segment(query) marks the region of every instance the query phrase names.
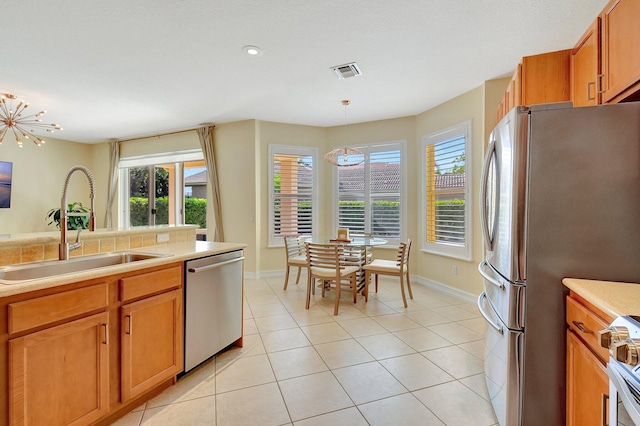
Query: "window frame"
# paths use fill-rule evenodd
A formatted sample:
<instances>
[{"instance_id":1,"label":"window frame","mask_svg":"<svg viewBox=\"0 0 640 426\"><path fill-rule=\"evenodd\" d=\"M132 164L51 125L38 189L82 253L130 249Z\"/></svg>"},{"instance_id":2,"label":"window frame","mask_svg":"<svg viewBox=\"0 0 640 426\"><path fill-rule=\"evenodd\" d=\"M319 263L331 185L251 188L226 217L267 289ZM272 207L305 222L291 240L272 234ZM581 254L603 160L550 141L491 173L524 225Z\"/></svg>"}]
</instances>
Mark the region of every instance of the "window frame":
<instances>
[{"instance_id":1,"label":"window frame","mask_svg":"<svg viewBox=\"0 0 640 426\"><path fill-rule=\"evenodd\" d=\"M397 147L400 152L400 161L399 165L400 169L400 211L399 215L400 225L400 236L398 240L387 238L389 245L394 245L407 240L407 175L406 140L391 140L393 141L374 142L366 144L353 145L349 146L363 151L366 155L365 167L364 171L365 175L365 188L364 192L365 202L365 232L371 232L371 224L372 212L371 207L370 157L370 152L377 152L386 151ZM332 223L333 229L337 230L339 223L339 209L338 166L332 166L332 196L333 200L332 217Z\"/></svg>"},{"instance_id":2,"label":"window frame","mask_svg":"<svg viewBox=\"0 0 640 426\"><path fill-rule=\"evenodd\" d=\"M284 238L281 236L275 236L275 219L274 202L275 196L274 179L275 175L274 170L274 157L277 155L297 155L312 158L312 188L311 195L312 203L311 222L312 236L317 238L319 201L318 192L318 148L312 147L278 144L268 144L268 163L268 226L267 230L268 234L268 247L284 247Z\"/></svg>"},{"instance_id":3,"label":"window frame","mask_svg":"<svg viewBox=\"0 0 640 426\"><path fill-rule=\"evenodd\" d=\"M473 160L472 139L472 124L471 119L422 136L421 161L422 166L421 181L422 210L421 214L422 232L422 251L434 254L468 261L472 261L473 245L473 219L472 215L473 209L473 181L472 164ZM427 165L426 154L427 146L450 140L464 135L465 141L465 187L464 191L465 201L465 242L464 246L449 244L441 242L428 242L427 237L428 204L427 189Z\"/></svg>"},{"instance_id":4,"label":"window frame","mask_svg":"<svg viewBox=\"0 0 640 426\"><path fill-rule=\"evenodd\" d=\"M176 164L176 171L181 171L174 174L175 201L174 210L174 214L176 218L180 217L180 224L184 224L185 215L184 212L184 186L183 165L186 162L201 161L205 160L201 149L196 149L192 150L188 150L150 154L120 158L118 165L118 176L119 174L117 197L119 205L118 216L117 221L120 228L130 228L129 193L129 176L128 169L134 167L155 166L165 164Z\"/></svg>"}]
</instances>

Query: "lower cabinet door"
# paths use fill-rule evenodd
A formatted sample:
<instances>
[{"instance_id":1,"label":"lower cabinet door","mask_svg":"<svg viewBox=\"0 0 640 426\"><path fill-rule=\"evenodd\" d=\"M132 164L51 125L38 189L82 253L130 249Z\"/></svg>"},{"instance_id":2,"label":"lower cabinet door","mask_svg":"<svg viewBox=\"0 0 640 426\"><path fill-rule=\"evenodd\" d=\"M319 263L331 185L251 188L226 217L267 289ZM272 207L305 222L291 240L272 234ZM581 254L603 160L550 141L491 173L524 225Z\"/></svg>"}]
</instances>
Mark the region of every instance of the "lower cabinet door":
<instances>
[{"instance_id":1,"label":"lower cabinet door","mask_svg":"<svg viewBox=\"0 0 640 426\"><path fill-rule=\"evenodd\" d=\"M570 329L567 334L567 426L585 426L606 424L608 400L609 382L605 367L601 362L575 334Z\"/></svg>"},{"instance_id":2,"label":"lower cabinet door","mask_svg":"<svg viewBox=\"0 0 640 426\"><path fill-rule=\"evenodd\" d=\"M10 421L11 425L83 425L90 424L109 412L108 313L102 313L13 339L9 341L9 373Z\"/></svg>"},{"instance_id":3,"label":"lower cabinet door","mask_svg":"<svg viewBox=\"0 0 640 426\"><path fill-rule=\"evenodd\" d=\"M177 375L183 368L183 299L181 290L176 290L124 305L121 309L121 320L122 328L121 351L122 373L121 381L122 403L138 396L166 380Z\"/></svg>"}]
</instances>

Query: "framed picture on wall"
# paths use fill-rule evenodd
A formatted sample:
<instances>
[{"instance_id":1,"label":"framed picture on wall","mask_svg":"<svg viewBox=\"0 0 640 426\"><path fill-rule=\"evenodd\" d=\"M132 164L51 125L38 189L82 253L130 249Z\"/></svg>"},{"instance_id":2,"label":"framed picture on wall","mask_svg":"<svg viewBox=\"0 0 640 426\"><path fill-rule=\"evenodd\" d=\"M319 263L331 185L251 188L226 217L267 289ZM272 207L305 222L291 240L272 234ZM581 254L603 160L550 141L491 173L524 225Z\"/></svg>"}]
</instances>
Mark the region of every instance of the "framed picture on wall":
<instances>
[{"instance_id":1,"label":"framed picture on wall","mask_svg":"<svg viewBox=\"0 0 640 426\"><path fill-rule=\"evenodd\" d=\"M11 195L12 177L12 163L0 161L0 208L10 208Z\"/></svg>"}]
</instances>

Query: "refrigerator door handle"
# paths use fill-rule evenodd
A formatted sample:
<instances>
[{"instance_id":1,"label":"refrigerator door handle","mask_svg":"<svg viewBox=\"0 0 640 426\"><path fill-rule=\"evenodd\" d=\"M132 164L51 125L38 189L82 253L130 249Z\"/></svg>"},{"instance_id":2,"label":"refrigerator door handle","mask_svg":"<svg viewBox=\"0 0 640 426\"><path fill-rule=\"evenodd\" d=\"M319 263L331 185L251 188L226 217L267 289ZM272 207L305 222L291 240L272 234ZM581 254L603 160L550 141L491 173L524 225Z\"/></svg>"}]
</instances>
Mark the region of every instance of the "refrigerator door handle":
<instances>
[{"instance_id":1,"label":"refrigerator door handle","mask_svg":"<svg viewBox=\"0 0 640 426\"><path fill-rule=\"evenodd\" d=\"M498 203L497 194L493 194L497 197L492 201L493 205L493 217L489 218L487 214L487 200L486 198L490 167L492 159L496 153L496 140L491 140L487 149L483 164L480 190L481 210L481 225L485 246L489 251L493 250L493 241L498 215ZM493 220L493 230L489 231L489 220ZM495 173L499 174L499 168L496 164ZM496 182L499 182L500 176L496 174ZM499 183L494 190L498 191ZM497 162L497 154L495 157Z\"/></svg>"},{"instance_id":2,"label":"refrigerator door handle","mask_svg":"<svg viewBox=\"0 0 640 426\"><path fill-rule=\"evenodd\" d=\"M505 285L491 276L486 272L485 272L484 268L489 265L486 260L483 260L478 266L478 270L482 277L492 284L503 290L505 289Z\"/></svg>"},{"instance_id":3,"label":"refrigerator door handle","mask_svg":"<svg viewBox=\"0 0 640 426\"><path fill-rule=\"evenodd\" d=\"M489 317L483 306L484 305L483 301L487 299L487 295L484 291L478 298L477 302L477 306L482 316L489 325L501 334L505 333L502 326L496 322L493 322Z\"/></svg>"}]
</instances>

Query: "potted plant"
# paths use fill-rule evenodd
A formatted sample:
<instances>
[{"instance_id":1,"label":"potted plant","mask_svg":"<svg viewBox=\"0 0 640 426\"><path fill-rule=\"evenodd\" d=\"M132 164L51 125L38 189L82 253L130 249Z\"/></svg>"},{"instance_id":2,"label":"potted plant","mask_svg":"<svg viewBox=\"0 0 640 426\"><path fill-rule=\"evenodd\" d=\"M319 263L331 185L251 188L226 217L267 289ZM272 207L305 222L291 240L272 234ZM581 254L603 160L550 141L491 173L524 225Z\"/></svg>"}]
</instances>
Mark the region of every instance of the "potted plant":
<instances>
[{"instance_id":1,"label":"potted plant","mask_svg":"<svg viewBox=\"0 0 640 426\"><path fill-rule=\"evenodd\" d=\"M67 216L67 230L88 229L89 219L89 215L83 216ZM47 213L46 220L48 220L48 225L55 223L57 229L60 229L60 224L61 208L52 209ZM68 205L67 212L78 213L87 213L90 211L83 206L81 202L73 202Z\"/></svg>"}]
</instances>

